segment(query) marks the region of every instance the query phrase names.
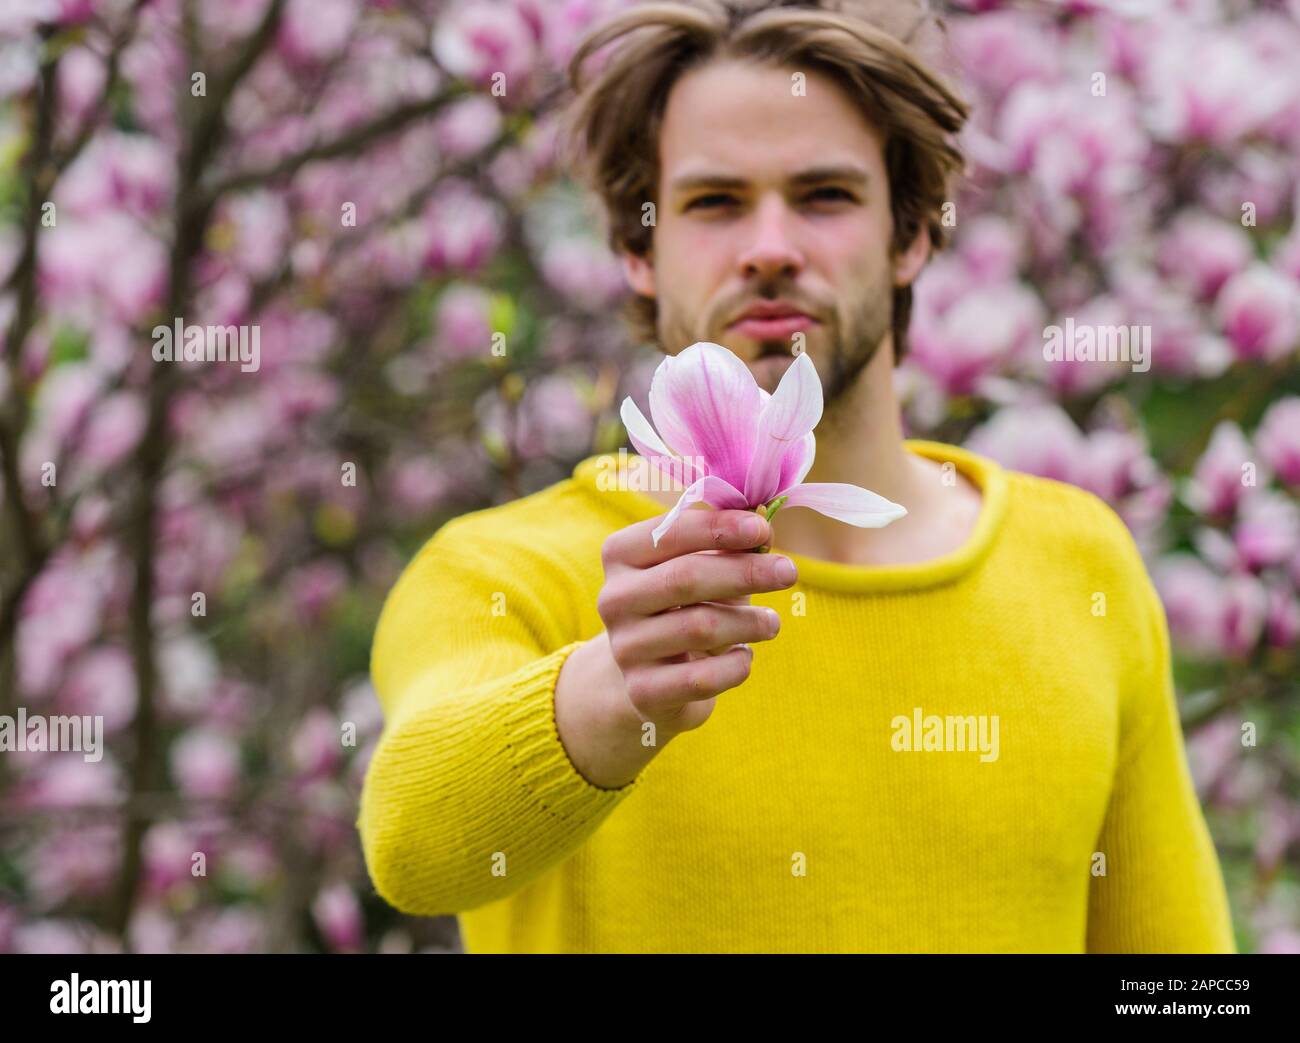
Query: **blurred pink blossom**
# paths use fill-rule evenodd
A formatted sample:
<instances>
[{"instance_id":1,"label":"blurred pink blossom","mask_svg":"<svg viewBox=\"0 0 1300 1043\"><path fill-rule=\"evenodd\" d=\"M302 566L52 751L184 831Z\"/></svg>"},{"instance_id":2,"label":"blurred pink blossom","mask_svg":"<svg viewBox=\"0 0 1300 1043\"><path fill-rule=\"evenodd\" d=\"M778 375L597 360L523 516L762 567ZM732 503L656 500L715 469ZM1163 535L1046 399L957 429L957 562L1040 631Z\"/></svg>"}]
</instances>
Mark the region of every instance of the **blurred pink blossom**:
<instances>
[{"instance_id":1,"label":"blurred pink blossom","mask_svg":"<svg viewBox=\"0 0 1300 1043\"><path fill-rule=\"evenodd\" d=\"M1262 937L1256 950L1259 954L1300 954L1300 930L1283 926L1269 932Z\"/></svg>"},{"instance_id":2,"label":"blurred pink blossom","mask_svg":"<svg viewBox=\"0 0 1300 1043\"><path fill-rule=\"evenodd\" d=\"M1166 612L1172 642L1185 654L1197 656L1211 656L1220 648L1220 627L1223 599L1221 579L1199 559L1190 554L1174 553L1158 561L1151 570L1153 580L1158 590Z\"/></svg>"},{"instance_id":3,"label":"blurred pink blossom","mask_svg":"<svg viewBox=\"0 0 1300 1043\"><path fill-rule=\"evenodd\" d=\"M498 208L464 185L446 183L425 210L423 263L433 275L452 271L473 272L482 267L498 248L503 236L502 218Z\"/></svg>"},{"instance_id":4,"label":"blurred pink blossom","mask_svg":"<svg viewBox=\"0 0 1300 1043\"><path fill-rule=\"evenodd\" d=\"M180 934L180 925L168 912L154 904L141 904L136 908L127 931L132 953L169 954L177 951L177 944Z\"/></svg>"},{"instance_id":5,"label":"blurred pink blossom","mask_svg":"<svg viewBox=\"0 0 1300 1043\"><path fill-rule=\"evenodd\" d=\"M1222 784L1231 773L1242 753L1240 724L1230 716L1224 715L1207 722L1187 737L1186 750L1200 799L1217 802Z\"/></svg>"},{"instance_id":6,"label":"blurred pink blossom","mask_svg":"<svg viewBox=\"0 0 1300 1043\"><path fill-rule=\"evenodd\" d=\"M240 776L240 755L237 743L226 734L212 729L200 727L185 731L171 746L170 757L172 774L183 793L194 798L223 798L232 792Z\"/></svg>"},{"instance_id":7,"label":"blurred pink blossom","mask_svg":"<svg viewBox=\"0 0 1300 1043\"><path fill-rule=\"evenodd\" d=\"M1268 644L1276 648L1290 648L1300 637L1300 602L1294 588L1283 584L1276 584L1269 589L1268 613L1266 624L1266 633Z\"/></svg>"},{"instance_id":8,"label":"blurred pink blossom","mask_svg":"<svg viewBox=\"0 0 1300 1043\"><path fill-rule=\"evenodd\" d=\"M113 883L117 870L120 831L110 821L78 827L57 829L42 837L26 855L26 875L33 892L31 896L38 911L50 910L72 899L90 899L103 895Z\"/></svg>"},{"instance_id":9,"label":"blurred pink blossom","mask_svg":"<svg viewBox=\"0 0 1300 1043\"><path fill-rule=\"evenodd\" d=\"M109 130L96 135L58 183L54 198L60 210L81 220L94 219L101 210L119 211L141 219L149 219L169 205L174 188L175 167L170 150L153 136Z\"/></svg>"},{"instance_id":10,"label":"blurred pink blossom","mask_svg":"<svg viewBox=\"0 0 1300 1043\"><path fill-rule=\"evenodd\" d=\"M1178 215L1160 241L1158 254L1161 272L1183 281L1195 296L1203 301L1212 300L1227 280L1245 269L1254 257L1250 238L1240 224L1223 220L1202 212L1184 211Z\"/></svg>"},{"instance_id":11,"label":"blurred pink blossom","mask_svg":"<svg viewBox=\"0 0 1300 1043\"><path fill-rule=\"evenodd\" d=\"M51 309L93 318L97 311L125 324L138 321L161 302L166 279L166 252L163 244L127 214L106 209L89 218L73 221L64 220L43 234L43 247L39 256L39 278L42 295Z\"/></svg>"},{"instance_id":12,"label":"blurred pink blossom","mask_svg":"<svg viewBox=\"0 0 1300 1043\"><path fill-rule=\"evenodd\" d=\"M1086 439L1064 412L1056 404L1043 402L1003 407L989 420L971 432L965 443L966 448L991 458L1010 469L1067 482L1078 483L1084 466Z\"/></svg>"},{"instance_id":13,"label":"blurred pink blossom","mask_svg":"<svg viewBox=\"0 0 1300 1043\"><path fill-rule=\"evenodd\" d=\"M577 456L590 444L593 419L589 409L578 393L571 376L553 372L529 384L521 406L519 448L532 456L547 454L563 459Z\"/></svg>"},{"instance_id":14,"label":"blurred pink blossom","mask_svg":"<svg viewBox=\"0 0 1300 1043\"><path fill-rule=\"evenodd\" d=\"M13 799L16 807L41 809L74 808L85 806L108 806L117 803L122 794L121 772L107 752L100 761L86 761L81 752L35 753L26 756L40 758L19 782Z\"/></svg>"},{"instance_id":15,"label":"blurred pink blossom","mask_svg":"<svg viewBox=\"0 0 1300 1043\"><path fill-rule=\"evenodd\" d=\"M1255 444L1263 461L1283 482L1293 486L1300 486L1300 397L1288 396L1272 403L1263 416L1255 433Z\"/></svg>"},{"instance_id":16,"label":"blurred pink blossom","mask_svg":"<svg viewBox=\"0 0 1300 1043\"><path fill-rule=\"evenodd\" d=\"M546 243L542 251L541 262L542 274L548 284L580 307L590 310L598 310L608 307L626 291L625 279L619 263L602 244L583 238L565 238Z\"/></svg>"},{"instance_id":17,"label":"blurred pink blossom","mask_svg":"<svg viewBox=\"0 0 1300 1043\"><path fill-rule=\"evenodd\" d=\"M360 905L352 889L345 883L336 883L322 889L312 903L312 913L317 927L330 949L336 952L360 952L364 939L363 920Z\"/></svg>"},{"instance_id":18,"label":"blurred pink blossom","mask_svg":"<svg viewBox=\"0 0 1300 1043\"><path fill-rule=\"evenodd\" d=\"M1223 147L1230 146L1266 122L1285 101L1287 85L1284 79L1260 63L1245 41L1216 27L1192 28L1174 22L1167 31L1154 37L1154 52L1146 68L1143 87L1148 97L1147 120L1153 134L1160 140L1176 143L1204 142ZM1195 53L1196 62L1188 62L1187 55Z\"/></svg>"},{"instance_id":19,"label":"blurred pink blossom","mask_svg":"<svg viewBox=\"0 0 1300 1043\"><path fill-rule=\"evenodd\" d=\"M292 737L289 752L296 773L303 778L315 778L330 775L342 758L342 733L339 720L324 707L314 707L307 713Z\"/></svg>"},{"instance_id":20,"label":"blurred pink blossom","mask_svg":"<svg viewBox=\"0 0 1300 1043\"><path fill-rule=\"evenodd\" d=\"M1300 330L1300 285L1267 266L1255 264L1227 281L1216 303L1215 318L1234 348L1238 358L1250 361L1272 361L1295 351Z\"/></svg>"},{"instance_id":21,"label":"blurred pink blossom","mask_svg":"<svg viewBox=\"0 0 1300 1043\"><path fill-rule=\"evenodd\" d=\"M1253 492L1242 501L1238 519L1233 535L1240 559L1246 569L1254 570L1287 562L1300 548L1300 509L1294 501L1279 493L1266 489Z\"/></svg>"},{"instance_id":22,"label":"blurred pink blossom","mask_svg":"<svg viewBox=\"0 0 1300 1043\"><path fill-rule=\"evenodd\" d=\"M1236 422L1224 420L1216 424L1206 449L1197 462L1185 490L1184 499L1196 511L1212 515L1225 515L1233 512L1250 488L1246 483L1253 469L1256 483L1261 486L1268 478L1261 470L1259 457Z\"/></svg>"},{"instance_id":23,"label":"blurred pink blossom","mask_svg":"<svg viewBox=\"0 0 1300 1043\"><path fill-rule=\"evenodd\" d=\"M306 64L320 64L334 57L345 48L359 15L358 0L288 0L282 16L277 43L283 55L291 61Z\"/></svg>"},{"instance_id":24,"label":"blurred pink blossom","mask_svg":"<svg viewBox=\"0 0 1300 1043\"><path fill-rule=\"evenodd\" d=\"M1087 450L1080 469L1080 484L1113 506L1132 493L1152 486L1169 484L1148 452L1144 439L1136 432L1104 429L1091 433L1087 438Z\"/></svg>"},{"instance_id":25,"label":"blurred pink blossom","mask_svg":"<svg viewBox=\"0 0 1300 1043\"><path fill-rule=\"evenodd\" d=\"M111 579L101 553L98 563L90 554L79 558L69 555L48 566L31 585L24 599L17 631L19 678L22 690L33 694L46 691L55 683L69 658L92 639L98 630Z\"/></svg>"},{"instance_id":26,"label":"blurred pink blossom","mask_svg":"<svg viewBox=\"0 0 1300 1043\"><path fill-rule=\"evenodd\" d=\"M29 922L17 927L13 933L13 952L25 954L74 954L115 952L117 947L103 932L86 923L65 920L43 919Z\"/></svg>"},{"instance_id":27,"label":"blurred pink blossom","mask_svg":"<svg viewBox=\"0 0 1300 1043\"><path fill-rule=\"evenodd\" d=\"M102 58L89 48L77 46L69 48L60 60L58 67L58 88L61 111L64 116L80 122L87 118L99 98L106 80L106 69Z\"/></svg>"},{"instance_id":28,"label":"blurred pink blossom","mask_svg":"<svg viewBox=\"0 0 1300 1043\"><path fill-rule=\"evenodd\" d=\"M350 586L347 570L334 558L323 558L294 569L287 580L287 590L290 603L299 621L307 627L321 623L325 615Z\"/></svg>"},{"instance_id":29,"label":"blurred pink blossom","mask_svg":"<svg viewBox=\"0 0 1300 1043\"><path fill-rule=\"evenodd\" d=\"M183 943L183 951L203 953L248 954L267 951L267 920L260 908L249 904L241 904L203 913L197 920L193 929Z\"/></svg>"},{"instance_id":30,"label":"blurred pink blossom","mask_svg":"<svg viewBox=\"0 0 1300 1043\"><path fill-rule=\"evenodd\" d=\"M145 429L146 411L141 396L133 391L119 391L99 401L91 418L82 441L84 447L77 461L93 469L109 468L121 462L136 446Z\"/></svg>"},{"instance_id":31,"label":"blurred pink blossom","mask_svg":"<svg viewBox=\"0 0 1300 1043\"><path fill-rule=\"evenodd\" d=\"M459 1L440 15L431 36L434 57L449 72L478 87L491 87L497 74L502 75L506 99L520 95L526 88L528 78L537 60L536 50L537 40L533 29L516 4L494 0Z\"/></svg>"},{"instance_id":32,"label":"blurred pink blossom","mask_svg":"<svg viewBox=\"0 0 1300 1043\"><path fill-rule=\"evenodd\" d=\"M145 835L143 842L144 874L148 886L154 893L165 894L179 883L192 880L193 855L199 851L198 842L188 829L176 822L160 822L151 826Z\"/></svg>"},{"instance_id":33,"label":"blurred pink blossom","mask_svg":"<svg viewBox=\"0 0 1300 1043\"><path fill-rule=\"evenodd\" d=\"M452 482L446 471L436 460L423 456L401 460L392 466L386 486L395 504L401 511L416 515L425 513L438 503L449 492Z\"/></svg>"},{"instance_id":34,"label":"blurred pink blossom","mask_svg":"<svg viewBox=\"0 0 1300 1043\"><path fill-rule=\"evenodd\" d=\"M434 124L437 145L446 160L457 160L473 155L483 149L501 133L502 120L501 109L490 96L477 94L456 101L438 116Z\"/></svg>"},{"instance_id":35,"label":"blurred pink blossom","mask_svg":"<svg viewBox=\"0 0 1300 1043\"><path fill-rule=\"evenodd\" d=\"M439 296L437 307L437 345L440 353L449 358L456 359L487 356L492 348L491 295L478 285L462 282L451 282Z\"/></svg>"},{"instance_id":36,"label":"blurred pink blossom","mask_svg":"<svg viewBox=\"0 0 1300 1043\"><path fill-rule=\"evenodd\" d=\"M89 649L76 660L59 694L59 704L64 713L102 716L105 735L118 732L133 720L137 699L137 690L134 666L127 651L119 646L108 645Z\"/></svg>"},{"instance_id":37,"label":"blurred pink blossom","mask_svg":"<svg viewBox=\"0 0 1300 1043\"><path fill-rule=\"evenodd\" d=\"M1049 83L1055 79L1058 70L1052 47L1044 45L1044 36L1055 37L1049 27L1018 12L995 12L978 18L961 19L951 28L954 48L967 81L978 85L983 94L996 104L1013 88L1025 81ZM985 1L975 9L992 10L999 4Z\"/></svg>"},{"instance_id":38,"label":"blurred pink blossom","mask_svg":"<svg viewBox=\"0 0 1300 1043\"><path fill-rule=\"evenodd\" d=\"M1267 616L1267 594L1261 582L1253 576L1242 574L1234 574L1226 579L1223 589L1224 598L1219 633L1222 654L1232 658L1243 658L1251 652L1259 641Z\"/></svg>"},{"instance_id":39,"label":"blurred pink blossom","mask_svg":"<svg viewBox=\"0 0 1300 1043\"><path fill-rule=\"evenodd\" d=\"M916 286L913 321L909 335L909 354L913 364L925 371L950 396L975 394L984 378L1001 370L1025 351L1041 345L1042 307L1032 292L1018 283L971 287L945 308L930 296L931 285L924 271ZM948 288L939 283L936 288L942 293Z\"/></svg>"}]
</instances>

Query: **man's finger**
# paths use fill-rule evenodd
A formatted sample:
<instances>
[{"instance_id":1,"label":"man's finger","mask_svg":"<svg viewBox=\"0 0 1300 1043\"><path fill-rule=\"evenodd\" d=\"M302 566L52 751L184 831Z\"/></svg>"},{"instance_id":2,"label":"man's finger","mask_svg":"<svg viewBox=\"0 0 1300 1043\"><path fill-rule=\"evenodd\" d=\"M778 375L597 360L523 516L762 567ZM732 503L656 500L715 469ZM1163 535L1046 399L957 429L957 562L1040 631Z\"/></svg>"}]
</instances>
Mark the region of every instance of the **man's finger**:
<instances>
[{"instance_id":1,"label":"man's finger","mask_svg":"<svg viewBox=\"0 0 1300 1043\"><path fill-rule=\"evenodd\" d=\"M685 554L708 550L747 551L770 540L770 525L755 513L741 510L690 509L682 511L656 547L651 534L667 514L626 527L606 540L605 552L608 557L634 567L647 568Z\"/></svg>"}]
</instances>

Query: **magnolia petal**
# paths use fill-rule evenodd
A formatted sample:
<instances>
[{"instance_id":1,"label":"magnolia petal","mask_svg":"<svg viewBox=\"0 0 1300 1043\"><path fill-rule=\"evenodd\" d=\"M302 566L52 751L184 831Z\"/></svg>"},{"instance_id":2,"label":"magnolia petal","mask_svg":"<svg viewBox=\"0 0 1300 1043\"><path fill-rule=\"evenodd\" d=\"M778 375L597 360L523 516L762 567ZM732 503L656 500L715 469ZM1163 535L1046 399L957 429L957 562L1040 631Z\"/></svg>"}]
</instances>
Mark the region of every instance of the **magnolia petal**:
<instances>
[{"instance_id":1,"label":"magnolia petal","mask_svg":"<svg viewBox=\"0 0 1300 1043\"><path fill-rule=\"evenodd\" d=\"M782 462L780 478L778 482L778 496L791 487L799 485L810 471L815 458L815 435L810 431L803 439L787 450Z\"/></svg>"},{"instance_id":2,"label":"magnolia petal","mask_svg":"<svg viewBox=\"0 0 1300 1043\"><path fill-rule=\"evenodd\" d=\"M757 421L762 408L760 390L746 364L724 346L704 341L690 345L677 355L666 358L653 375L649 398L651 413L658 425L662 419L691 444L679 447L684 453L704 459L709 473L721 477L738 491L744 483L757 435Z\"/></svg>"},{"instance_id":3,"label":"magnolia petal","mask_svg":"<svg viewBox=\"0 0 1300 1043\"><path fill-rule=\"evenodd\" d=\"M665 357L658 366L652 378L648 396L649 409L657 429L661 432L664 439L682 456L700 458L700 454L690 428L681 416L673 399L666 393L668 368L672 357Z\"/></svg>"},{"instance_id":4,"label":"magnolia petal","mask_svg":"<svg viewBox=\"0 0 1300 1043\"><path fill-rule=\"evenodd\" d=\"M764 405L759 417L756 443L744 484L744 493L751 503L764 503L774 498L780 489L784 461L794 442L803 441L821 419L823 408L821 383L810 357L804 352L786 369L776 391Z\"/></svg>"},{"instance_id":5,"label":"magnolia petal","mask_svg":"<svg viewBox=\"0 0 1300 1043\"><path fill-rule=\"evenodd\" d=\"M805 506L840 521L860 527L869 528L883 527L908 514L906 508L864 488L845 483L809 483L796 486L788 491L784 507Z\"/></svg>"},{"instance_id":6,"label":"magnolia petal","mask_svg":"<svg viewBox=\"0 0 1300 1043\"><path fill-rule=\"evenodd\" d=\"M718 509L745 509L747 505L741 493L723 479L716 476L705 476L692 483L685 491L664 519L652 532L653 544L657 546L662 536L666 533L682 511L694 503L703 501Z\"/></svg>"},{"instance_id":7,"label":"magnolia petal","mask_svg":"<svg viewBox=\"0 0 1300 1043\"><path fill-rule=\"evenodd\" d=\"M688 486L701 476L692 463L675 456L644 416L631 397L626 397L620 409L620 417L637 452L659 471L684 486Z\"/></svg>"}]
</instances>

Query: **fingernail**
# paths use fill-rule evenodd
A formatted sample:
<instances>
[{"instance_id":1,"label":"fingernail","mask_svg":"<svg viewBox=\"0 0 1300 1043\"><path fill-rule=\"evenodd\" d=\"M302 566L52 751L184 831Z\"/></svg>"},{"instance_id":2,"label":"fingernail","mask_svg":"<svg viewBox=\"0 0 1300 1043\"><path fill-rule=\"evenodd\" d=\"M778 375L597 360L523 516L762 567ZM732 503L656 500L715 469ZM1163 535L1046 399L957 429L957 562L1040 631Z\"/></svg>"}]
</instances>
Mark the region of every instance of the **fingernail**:
<instances>
[{"instance_id":1,"label":"fingernail","mask_svg":"<svg viewBox=\"0 0 1300 1043\"><path fill-rule=\"evenodd\" d=\"M760 537L763 531L763 521L756 516L751 515L742 522L740 527L742 537L748 541L757 541Z\"/></svg>"},{"instance_id":2,"label":"fingernail","mask_svg":"<svg viewBox=\"0 0 1300 1043\"><path fill-rule=\"evenodd\" d=\"M778 557L775 562L775 572L779 581L788 584L795 582L797 575L797 570L794 564L790 559L783 557Z\"/></svg>"}]
</instances>

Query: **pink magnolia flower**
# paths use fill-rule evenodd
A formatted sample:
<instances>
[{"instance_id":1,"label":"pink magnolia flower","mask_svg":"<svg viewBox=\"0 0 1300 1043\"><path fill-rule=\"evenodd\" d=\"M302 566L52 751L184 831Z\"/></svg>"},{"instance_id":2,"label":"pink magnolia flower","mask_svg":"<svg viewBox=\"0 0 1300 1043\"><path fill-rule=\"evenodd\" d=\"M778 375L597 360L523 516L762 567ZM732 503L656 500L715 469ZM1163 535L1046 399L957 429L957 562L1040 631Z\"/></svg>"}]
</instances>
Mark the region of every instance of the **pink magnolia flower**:
<instances>
[{"instance_id":1,"label":"pink magnolia flower","mask_svg":"<svg viewBox=\"0 0 1300 1043\"><path fill-rule=\"evenodd\" d=\"M1219 630L1224 599L1221 578L1196 556L1184 553L1173 553L1158 561L1152 571L1152 577L1165 609L1171 638L1182 653L1194 657L1209 657L1219 652Z\"/></svg>"},{"instance_id":2,"label":"pink magnolia flower","mask_svg":"<svg viewBox=\"0 0 1300 1043\"><path fill-rule=\"evenodd\" d=\"M347 884L338 883L324 887L318 894L312 904L313 918L323 938L332 950L340 952L360 952L364 939L364 921L360 904L355 894Z\"/></svg>"},{"instance_id":3,"label":"pink magnolia flower","mask_svg":"<svg viewBox=\"0 0 1300 1043\"><path fill-rule=\"evenodd\" d=\"M1223 587L1223 600L1218 630L1219 654L1234 658L1244 658L1253 651L1263 631L1267 619L1268 605L1267 591L1259 579L1248 574L1240 573L1227 577Z\"/></svg>"},{"instance_id":4,"label":"pink magnolia flower","mask_svg":"<svg viewBox=\"0 0 1300 1043\"><path fill-rule=\"evenodd\" d=\"M439 353L452 360L459 360L489 353L492 345L491 295L481 287L470 283L456 281L448 285L440 296L437 307L437 331L435 344Z\"/></svg>"},{"instance_id":5,"label":"pink magnolia flower","mask_svg":"<svg viewBox=\"0 0 1300 1043\"><path fill-rule=\"evenodd\" d=\"M1255 442L1266 464L1288 485L1300 486L1300 396L1288 396L1273 403L1265 413L1255 434Z\"/></svg>"},{"instance_id":6,"label":"pink magnolia flower","mask_svg":"<svg viewBox=\"0 0 1300 1043\"><path fill-rule=\"evenodd\" d=\"M161 822L150 827L143 840L144 875L149 890L157 894L164 894L180 883L192 879L193 855L200 850L197 840L186 826L172 822Z\"/></svg>"},{"instance_id":7,"label":"pink magnolia flower","mask_svg":"<svg viewBox=\"0 0 1300 1043\"><path fill-rule=\"evenodd\" d=\"M1216 303L1215 314L1220 327L1231 343L1238 359L1272 361L1293 351L1300 328L1300 289L1293 280L1262 264L1255 264L1235 276L1224 286Z\"/></svg>"},{"instance_id":8,"label":"pink magnolia flower","mask_svg":"<svg viewBox=\"0 0 1300 1043\"><path fill-rule=\"evenodd\" d=\"M516 6L506 3L459 3L440 16L432 34L432 50L437 61L449 72L479 87L491 86L495 74L503 74L505 90L512 93L511 86L516 80L526 81L537 64L537 40L527 19Z\"/></svg>"},{"instance_id":9,"label":"pink magnolia flower","mask_svg":"<svg viewBox=\"0 0 1300 1043\"><path fill-rule=\"evenodd\" d=\"M1031 400L1005 406L969 434L965 448L995 460L1006 468L1073 484L1083 484L1084 462L1088 456L1087 440L1064 410L1054 402Z\"/></svg>"},{"instance_id":10,"label":"pink magnolia flower","mask_svg":"<svg viewBox=\"0 0 1300 1043\"><path fill-rule=\"evenodd\" d=\"M1239 519L1233 533L1237 551L1244 566L1251 571L1287 562L1300 547L1300 508L1289 498L1272 490L1257 490L1242 500Z\"/></svg>"},{"instance_id":11,"label":"pink magnolia flower","mask_svg":"<svg viewBox=\"0 0 1300 1043\"><path fill-rule=\"evenodd\" d=\"M316 707L305 716L292 738L290 744L290 757L295 770L301 777L316 778L329 775L342 758L343 747L339 722L329 711L322 707Z\"/></svg>"},{"instance_id":12,"label":"pink magnolia flower","mask_svg":"<svg viewBox=\"0 0 1300 1043\"><path fill-rule=\"evenodd\" d=\"M474 94L453 103L436 119L433 125L435 142L444 159L464 159L485 148L498 136L503 121L500 108L489 96Z\"/></svg>"},{"instance_id":13,"label":"pink magnolia flower","mask_svg":"<svg viewBox=\"0 0 1300 1043\"><path fill-rule=\"evenodd\" d=\"M194 728L183 734L175 743L170 752L172 773L182 791L189 797L221 799L232 791L238 781L240 770L240 757L238 745L223 733L208 728Z\"/></svg>"},{"instance_id":14,"label":"pink magnolia flower","mask_svg":"<svg viewBox=\"0 0 1300 1043\"><path fill-rule=\"evenodd\" d=\"M1249 265L1253 255L1252 241L1239 224L1228 222L1200 211L1184 213L1175 218L1158 247L1158 264L1163 273L1183 281L1199 299L1211 301L1226 282Z\"/></svg>"},{"instance_id":15,"label":"pink magnolia flower","mask_svg":"<svg viewBox=\"0 0 1300 1043\"><path fill-rule=\"evenodd\" d=\"M1207 447L1195 466L1191 479L1186 485L1185 500L1194 510L1207 514L1228 514L1233 512L1250 488L1246 483L1246 464L1255 463L1256 455L1249 441L1239 427L1232 421L1224 420L1216 424ZM1257 482L1266 480L1266 475L1259 473L1256 477Z\"/></svg>"},{"instance_id":16,"label":"pink magnolia flower","mask_svg":"<svg viewBox=\"0 0 1300 1043\"><path fill-rule=\"evenodd\" d=\"M780 506L806 506L835 519L864 528L880 528L906 515L907 509L865 489L844 483L802 483L816 456L813 429L823 416L822 388L814 366L807 354L800 354L787 369L773 395L760 388L746 364L724 346L699 341L660 363L651 381L649 404L655 427L648 422L629 396L619 411L635 449L659 471L687 486L677 503L651 535L656 546L685 508L701 500L716 508L753 510L765 506L769 519Z\"/></svg>"},{"instance_id":17,"label":"pink magnolia flower","mask_svg":"<svg viewBox=\"0 0 1300 1043\"><path fill-rule=\"evenodd\" d=\"M277 43L282 54L291 61L307 65L322 63L336 56L345 48L360 13L354 0L290 0L285 9L279 32Z\"/></svg>"},{"instance_id":18,"label":"pink magnolia flower","mask_svg":"<svg viewBox=\"0 0 1300 1043\"><path fill-rule=\"evenodd\" d=\"M1300 602L1297 598L1295 591L1286 585L1274 585L1269 591L1268 610L1265 629L1268 643L1275 648L1288 648L1300 638Z\"/></svg>"}]
</instances>

